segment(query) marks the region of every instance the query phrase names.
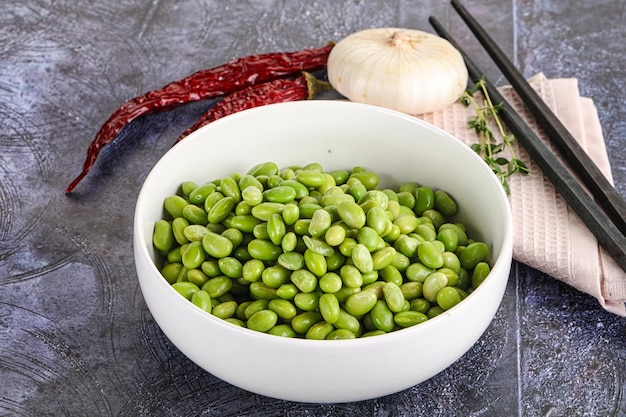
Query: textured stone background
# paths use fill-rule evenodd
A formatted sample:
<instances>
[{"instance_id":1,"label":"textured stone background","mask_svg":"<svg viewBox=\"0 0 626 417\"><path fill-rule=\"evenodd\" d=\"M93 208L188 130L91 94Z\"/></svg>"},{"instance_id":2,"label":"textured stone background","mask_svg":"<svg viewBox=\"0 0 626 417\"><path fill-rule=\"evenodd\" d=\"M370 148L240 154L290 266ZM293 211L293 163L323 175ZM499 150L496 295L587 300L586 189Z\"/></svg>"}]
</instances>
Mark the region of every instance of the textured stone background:
<instances>
[{"instance_id":1,"label":"textured stone background","mask_svg":"<svg viewBox=\"0 0 626 417\"><path fill-rule=\"evenodd\" d=\"M350 404L315 405L284 402L248 393L218 380L189 361L165 338L149 314L138 287L133 264L131 234L135 197L150 168L177 138L211 103L198 103L137 121L122 132L119 139L105 150L93 171L70 198L63 191L82 165L86 147L111 112L127 99L201 69L247 54L319 46L365 27L402 26L431 31L427 16L436 15L472 54L495 83L506 83L447 2L436 0L267 1L151 0L83 1L59 0L2 0L0 16L0 416L344 416L353 415L510 416L625 416L626 321L603 311L593 299L523 265L515 263L503 305L485 335L459 362L425 383L385 398ZM621 0L580 0L572 3L555 0L468 0L466 4L528 77L540 71L551 77L578 77L582 94L594 98L603 126L618 191L626 196L626 108L622 94L626 86L626 4Z\"/></svg>"}]
</instances>

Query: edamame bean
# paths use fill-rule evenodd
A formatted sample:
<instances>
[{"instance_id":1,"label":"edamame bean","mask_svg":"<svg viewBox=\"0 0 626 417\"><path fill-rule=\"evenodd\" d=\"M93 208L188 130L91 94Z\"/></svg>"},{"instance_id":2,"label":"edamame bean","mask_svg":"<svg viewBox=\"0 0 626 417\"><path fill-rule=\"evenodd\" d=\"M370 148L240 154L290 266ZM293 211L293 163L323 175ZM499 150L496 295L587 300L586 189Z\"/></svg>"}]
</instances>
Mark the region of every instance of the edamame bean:
<instances>
[{"instance_id":1,"label":"edamame bean","mask_svg":"<svg viewBox=\"0 0 626 417\"><path fill-rule=\"evenodd\" d=\"M193 181L185 181L181 184L180 189L183 195L188 196L194 189L198 187L197 183Z\"/></svg>"},{"instance_id":2,"label":"edamame bean","mask_svg":"<svg viewBox=\"0 0 626 417\"><path fill-rule=\"evenodd\" d=\"M331 225L326 231L324 235L324 239L327 244L334 247L339 246L343 242L346 237L346 229L340 225Z\"/></svg>"},{"instance_id":3,"label":"edamame bean","mask_svg":"<svg viewBox=\"0 0 626 417\"><path fill-rule=\"evenodd\" d=\"M180 274L183 267L182 263L171 263L163 266L161 273L168 283L171 284L177 282L178 277Z\"/></svg>"},{"instance_id":4,"label":"edamame bean","mask_svg":"<svg viewBox=\"0 0 626 417\"><path fill-rule=\"evenodd\" d=\"M343 329L348 330L354 334L359 333L361 329L361 325L359 320L355 317L343 309L341 307L337 319L333 325L338 329Z\"/></svg>"},{"instance_id":5,"label":"edamame bean","mask_svg":"<svg viewBox=\"0 0 626 417\"><path fill-rule=\"evenodd\" d=\"M382 249L378 250L371 255L372 256L373 270L381 270L388 266L392 263L395 258L396 252L395 248L389 246Z\"/></svg>"},{"instance_id":6,"label":"edamame bean","mask_svg":"<svg viewBox=\"0 0 626 417\"><path fill-rule=\"evenodd\" d=\"M371 171L365 171L355 172L353 171L349 178L354 178L358 179L360 183L364 185L367 190L371 190L377 187L379 183L379 178L377 174Z\"/></svg>"},{"instance_id":7,"label":"edamame bean","mask_svg":"<svg viewBox=\"0 0 626 417\"><path fill-rule=\"evenodd\" d=\"M276 293L280 298L284 299L291 300L295 297L295 295L299 293L299 289L292 283L282 284L276 291Z\"/></svg>"},{"instance_id":8,"label":"edamame bean","mask_svg":"<svg viewBox=\"0 0 626 417\"><path fill-rule=\"evenodd\" d=\"M416 189L416 200L414 208L416 215L421 216L424 211L434 208L435 199L433 190L431 188L423 186Z\"/></svg>"},{"instance_id":9,"label":"edamame bean","mask_svg":"<svg viewBox=\"0 0 626 417\"><path fill-rule=\"evenodd\" d=\"M282 252L281 248L269 241L260 239L254 239L249 242L247 246L249 254L255 259L263 261L276 261Z\"/></svg>"},{"instance_id":10,"label":"edamame bean","mask_svg":"<svg viewBox=\"0 0 626 417\"><path fill-rule=\"evenodd\" d=\"M275 175L279 173L278 165L274 162L264 162L256 165L251 168L247 173L248 174L258 178L260 176L264 176Z\"/></svg>"},{"instance_id":11,"label":"edamame bean","mask_svg":"<svg viewBox=\"0 0 626 417\"><path fill-rule=\"evenodd\" d=\"M290 320L297 315L297 310L296 308L290 301L282 299L274 299L269 301L268 308L276 313L278 317L284 320Z\"/></svg>"},{"instance_id":12,"label":"edamame bean","mask_svg":"<svg viewBox=\"0 0 626 417\"><path fill-rule=\"evenodd\" d=\"M416 216L411 214L412 215L405 214L400 216L394 220L393 224L397 225L400 230L400 234L408 234L414 231L418 225L418 220Z\"/></svg>"},{"instance_id":13,"label":"edamame bean","mask_svg":"<svg viewBox=\"0 0 626 417\"><path fill-rule=\"evenodd\" d=\"M257 312L268 308L270 300L264 299L259 299L249 303L245 308L244 310L244 314L245 320L247 320L253 315Z\"/></svg>"},{"instance_id":14,"label":"edamame bean","mask_svg":"<svg viewBox=\"0 0 626 417\"><path fill-rule=\"evenodd\" d=\"M437 269L443 267L443 251L440 251L436 244L431 241L422 242L418 247L417 252L418 256L421 263L430 268Z\"/></svg>"},{"instance_id":15,"label":"edamame bean","mask_svg":"<svg viewBox=\"0 0 626 417\"><path fill-rule=\"evenodd\" d=\"M457 210L457 205L454 199L446 192L442 190L436 190L434 194L435 196L435 209L440 212L444 216L448 217L456 215Z\"/></svg>"},{"instance_id":16,"label":"edamame bean","mask_svg":"<svg viewBox=\"0 0 626 417\"><path fill-rule=\"evenodd\" d=\"M397 313L404 310L404 304L405 300L404 295L400 287L396 283L392 282L385 282L382 288L384 299L387 305L392 312Z\"/></svg>"},{"instance_id":17,"label":"edamame bean","mask_svg":"<svg viewBox=\"0 0 626 417\"><path fill-rule=\"evenodd\" d=\"M340 276L342 280L344 286L350 288L360 288L363 284L363 280L361 272L356 266L352 265L343 265L340 270Z\"/></svg>"},{"instance_id":18,"label":"edamame bean","mask_svg":"<svg viewBox=\"0 0 626 417\"><path fill-rule=\"evenodd\" d=\"M213 206L208 213L207 218L210 223L218 223L225 219L231 212L235 206L237 201L233 197L229 196L225 196L225 197L216 202Z\"/></svg>"},{"instance_id":19,"label":"edamame bean","mask_svg":"<svg viewBox=\"0 0 626 417\"><path fill-rule=\"evenodd\" d=\"M212 302L211 298L207 292L203 290L198 290L192 294L191 298L191 302L198 307L210 314L212 310Z\"/></svg>"},{"instance_id":20,"label":"edamame bean","mask_svg":"<svg viewBox=\"0 0 626 417\"><path fill-rule=\"evenodd\" d=\"M186 218L178 217L172 220L172 231L175 240L179 245L183 245L189 241L184 233L185 228L190 225Z\"/></svg>"},{"instance_id":21,"label":"edamame bean","mask_svg":"<svg viewBox=\"0 0 626 417\"><path fill-rule=\"evenodd\" d=\"M287 187L291 187L295 193L294 200L299 200L309 195L309 190L304 184L293 179L282 181L281 186Z\"/></svg>"},{"instance_id":22,"label":"edamame bean","mask_svg":"<svg viewBox=\"0 0 626 417\"><path fill-rule=\"evenodd\" d=\"M320 321L312 325L306 333L305 338L313 340L324 340L334 329L333 325L324 321Z\"/></svg>"},{"instance_id":23,"label":"edamame bean","mask_svg":"<svg viewBox=\"0 0 626 417\"><path fill-rule=\"evenodd\" d=\"M332 272L328 272L319 278L318 286L321 290L326 293L335 293L340 290L343 284L341 276L339 274Z\"/></svg>"},{"instance_id":24,"label":"edamame bean","mask_svg":"<svg viewBox=\"0 0 626 417\"><path fill-rule=\"evenodd\" d=\"M355 333L347 329L343 329L339 328L334 330L329 334L327 335L326 340L347 340L354 339L357 337Z\"/></svg>"},{"instance_id":25,"label":"edamame bean","mask_svg":"<svg viewBox=\"0 0 626 417\"><path fill-rule=\"evenodd\" d=\"M422 290L424 298L431 302L436 302L437 293L448 284L447 277L442 273L438 272L434 272L426 278L423 284Z\"/></svg>"},{"instance_id":26,"label":"edamame bean","mask_svg":"<svg viewBox=\"0 0 626 417\"><path fill-rule=\"evenodd\" d=\"M207 183L197 187L192 190L188 195L188 200L193 204L203 206L205 201L209 194L213 193L217 188L216 184L211 183Z\"/></svg>"},{"instance_id":27,"label":"edamame bean","mask_svg":"<svg viewBox=\"0 0 626 417\"><path fill-rule=\"evenodd\" d=\"M372 227L365 226L358 230L357 234L356 239L358 243L363 245L371 252L377 250L380 244L381 239L379 235Z\"/></svg>"},{"instance_id":28,"label":"edamame bean","mask_svg":"<svg viewBox=\"0 0 626 417\"><path fill-rule=\"evenodd\" d=\"M385 267L379 271L380 277L386 282L391 282L397 285L401 285L403 281L403 277L401 272L394 266L391 264Z\"/></svg>"},{"instance_id":29,"label":"edamame bean","mask_svg":"<svg viewBox=\"0 0 626 417\"><path fill-rule=\"evenodd\" d=\"M280 245L284 236L287 232L285 223L281 215L277 213L271 215L267 223L267 233L271 242L276 245Z\"/></svg>"},{"instance_id":30,"label":"edamame bean","mask_svg":"<svg viewBox=\"0 0 626 417\"><path fill-rule=\"evenodd\" d=\"M164 208L166 212L170 215L172 219L183 216L183 209L189 204L187 200L180 196L176 195L172 195L164 199Z\"/></svg>"},{"instance_id":31,"label":"edamame bean","mask_svg":"<svg viewBox=\"0 0 626 417\"><path fill-rule=\"evenodd\" d=\"M187 242L194 241L202 241L205 235L209 233L210 231L206 226L198 224L191 224L184 228L183 233L184 237Z\"/></svg>"},{"instance_id":32,"label":"edamame bean","mask_svg":"<svg viewBox=\"0 0 626 417\"><path fill-rule=\"evenodd\" d=\"M320 313L325 321L333 325L339 318L340 310L340 306L339 302L337 298L334 294L329 293L325 293L320 296L318 306Z\"/></svg>"},{"instance_id":33,"label":"edamame bean","mask_svg":"<svg viewBox=\"0 0 626 417\"><path fill-rule=\"evenodd\" d=\"M199 268L206 258L206 254L200 241L195 241L186 245L186 249L183 251L181 251L182 259L182 263L186 268L191 269Z\"/></svg>"},{"instance_id":34,"label":"edamame bean","mask_svg":"<svg viewBox=\"0 0 626 417\"><path fill-rule=\"evenodd\" d=\"M290 276L290 271L282 266L278 264L272 266L266 267L263 271L261 275L261 279L264 284L271 288L276 289L282 285L289 282Z\"/></svg>"},{"instance_id":35,"label":"edamame bean","mask_svg":"<svg viewBox=\"0 0 626 417\"><path fill-rule=\"evenodd\" d=\"M199 207L192 204L187 204L182 211L182 217L188 220L190 224L206 224L207 212L203 209Z\"/></svg>"},{"instance_id":36,"label":"edamame bean","mask_svg":"<svg viewBox=\"0 0 626 417\"><path fill-rule=\"evenodd\" d=\"M231 278L224 276L220 276L211 278L204 283L201 290L205 290L211 298L217 298L223 295L228 293L231 289L233 284Z\"/></svg>"},{"instance_id":37,"label":"edamame bean","mask_svg":"<svg viewBox=\"0 0 626 417\"><path fill-rule=\"evenodd\" d=\"M342 201L337 206L337 210L338 214L343 221L350 227L356 229L360 229L365 225L366 221L366 215L362 208L356 203L347 201Z\"/></svg>"},{"instance_id":38,"label":"edamame bean","mask_svg":"<svg viewBox=\"0 0 626 417\"><path fill-rule=\"evenodd\" d=\"M371 321L376 329L381 330L386 332L390 332L394 329L395 325L394 320L394 314L389 308L386 302L382 300L378 300L370 312Z\"/></svg>"},{"instance_id":39,"label":"edamame bean","mask_svg":"<svg viewBox=\"0 0 626 417\"><path fill-rule=\"evenodd\" d=\"M453 307L458 304L461 300L461 296L459 292L455 288L451 287L445 287L438 291L436 298L437 303L443 310L447 310Z\"/></svg>"},{"instance_id":40,"label":"edamame bean","mask_svg":"<svg viewBox=\"0 0 626 417\"><path fill-rule=\"evenodd\" d=\"M236 312L237 304L235 301L226 301L213 306L212 309L211 314L222 319L226 319L233 318Z\"/></svg>"},{"instance_id":41,"label":"edamame bean","mask_svg":"<svg viewBox=\"0 0 626 417\"><path fill-rule=\"evenodd\" d=\"M202 240L202 246L206 253L215 258L222 258L228 256L232 253L233 247L233 243L227 238L218 234L212 232L208 232Z\"/></svg>"},{"instance_id":42,"label":"edamame bean","mask_svg":"<svg viewBox=\"0 0 626 417\"><path fill-rule=\"evenodd\" d=\"M376 294L372 291L361 291L351 295L345 300L344 307L347 312L355 316L361 316L367 314L374 306L376 304L377 298Z\"/></svg>"},{"instance_id":43,"label":"edamame bean","mask_svg":"<svg viewBox=\"0 0 626 417\"><path fill-rule=\"evenodd\" d=\"M304 235L302 239L307 249L312 251L323 256L332 256L334 253L334 249L329 245L322 239L318 238L314 238Z\"/></svg>"},{"instance_id":44,"label":"edamame bean","mask_svg":"<svg viewBox=\"0 0 626 417\"><path fill-rule=\"evenodd\" d=\"M174 243L174 236L172 231L172 227L171 223L165 220L158 220L155 224L154 228L153 237L153 243L155 247L159 250L164 252L170 250Z\"/></svg>"},{"instance_id":45,"label":"edamame bean","mask_svg":"<svg viewBox=\"0 0 626 417\"><path fill-rule=\"evenodd\" d=\"M416 311L410 310L408 311L404 311L394 314L394 322L399 326L405 328L413 326L425 322L430 318L426 314Z\"/></svg>"},{"instance_id":46,"label":"edamame bean","mask_svg":"<svg viewBox=\"0 0 626 417\"><path fill-rule=\"evenodd\" d=\"M243 201L251 207L257 206L263 202L263 195L262 188L260 189L253 185L251 185L242 190L241 194Z\"/></svg>"},{"instance_id":47,"label":"edamame bean","mask_svg":"<svg viewBox=\"0 0 626 417\"><path fill-rule=\"evenodd\" d=\"M436 270L428 267L421 263L417 262L410 264L406 271L406 276L409 281L414 281L418 282L423 283L428 276Z\"/></svg>"},{"instance_id":48,"label":"edamame bean","mask_svg":"<svg viewBox=\"0 0 626 417\"><path fill-rule=\"evenodd\" d=\"M361 273L366 273L371 271L374 269L372 255L365 245L357 243L352 250L351 258L354 265Z\"/></svg>"},{"instance_id":49,"label":"edamame bean","mask_svg":"<svg viewBox=\"0 0 626 417\"><path fill-rule=\"evenodd\" d=\"M409 257L414 257L417 253L417 248L420 242L416 238L406 235L400 235L393 243L393 247L398 251Z\"/></svg>"},{"instance_id":50,"label":"edamame bean","mask_svg":"<svg viewBox=\"0 0 626 417\"><path fill-rule=\"evenodd\" d=\"M202 270L198 269L192 269L187 272L187 280L201 287L209 278L207 275L202 272Z\"/></svg>"},{"instance_id":51,"label":"edamame bean","mask_svg":"<svg viewBox=\"0 0 626 417\"><path fill-rule=\"evenodd\" d=\"M219 266L217 261L215 260L207 260L201 264L201 271L209 277L213 277L221 275L221 271L219 270Z\"/></svg>"},{"instance_id":52,"label":"edamame bean","mask_svg":"<svg viewBox=\"0 0 626 417\"><path fill-rule=\"evenodd\" d=\"M478 241L479 242L473 242L469 244L463 249L459 258L462 267L468 270L474 269L478 263L484 261L488 257L489 253L489 248L486 243Z\"/></svg>"},{"instance_id":53,"label":"edamame bean","mask_svg":"<svg viewBox=\"0 0 626 417\"><path fill-rule=\"evenodd\" d=\"M293 302L300 310L307 311L319 311L319 305L321 293L317 292L300 292L293 297Z\"/></svg>"},{"instance_id":54,"label":"edamame bean","mask_svg":"<svg viewBox=\"0 0 626 417\"><path fill-rule=\"evenodd\" d=\"M294 338L298 335L297 334L291 326L287 324L278 324L272 328L267 332L272 335L284 337Z\"/></svg>"},{"instance_id":55,"label":"edamame bean","mask_svg":"<svg viewBox=\"0 0 626 417\"><path fill-rule=\"evenodd\" d=\"M324 184L325 180L325 176L321 171L315 170L301 170L296 173L296 180L308 187L317 188Z\"/></svg>"},{"instance_id":56,"label":"edamame bean","mask_svg":"<svg viewBox=\"0 0 626 417\"><path fill-rule=\"evenodd\" d=\"M309 271L313 273L315 276L320 277L324 275L327 271L326 258L322 255L310 249L306 249L304 253L304 258L305 264Z\"/></svg>"},{"instance_id":57,"label":"edamame bean","mask_svg":"<svg viewBox=\"0 0 626 417\"><path fill-rule=\"evenodd\" d=\"M194 293L200 290L198 286L190 282L177 282L171 285L177 292L188 300L192 300L191 299Z\"/></svg>"},{"instance_id":58,"label":"edamame bean","mask_svg":"<svg viewBox=\"0 0 626 417\"><path fill-rule=\"evenodd\" d=\"M422 216L429 218L436 229L440 229L438 228L446 221L443 215L438 211L433 209L428 209L430 210L425 210L422 214Z\"/></svg>"},{"instance_id":59,"label":"edamame bean","mask_svg":"<svg viewBox=\"0 0 626 417\"><path fill-rule=\"evenodd\" d=\"M248 282L254 282L260 280L265 267L263 262L257 259L252 259L245 262L242 267L242 278Z\"/></svg>"},{"instance_id":60,"label":"edamame bean","mask_svg":"<svg viewBox=\"0 0 626 417\"><path fill-rule=\"evenodd\" d=\"M304 293L309 293L313 291L317 288L317 277L310 271L306 269L299 269L291 273L290 278L292 282L298 289Z\"/></svg>"},{"instance_id":61,"label":"edamame bean","mask_svg":"<svg viewBox=\"0 0 626 417\"><path fill-rule=\"evenodd\" d=\"M321 314L317 311L306 311L295 316L291 321L291 325L294 330L299 334L305 334L314 324L318 322L322 319Z\"/></svg>"},{"instance_id":62,"label":"edamame bean","mask_svg":"<svg viewBox=\"0 0 626 417\"><path fill-rule=\"evenodd\" d=\"M275 311L269 310L262 310L255 313L248 319L247 323L247 327L252 330L255 330L261 332L268 332L271 328L275 326L278 320L278 316Z\"/></svg>"},{"instance_id":63,"label":"edamame bean","mask_svg":"<svg viewBox=\"0 0 626 417\"><path fill-rule=\"evenodd\" d=\"M471 282L474 289L481 285L482 283L490 273L490 267L488 263L484 262L480 262L476 264L476 265L472 273L472 277Z\"/></svg>"},{"instance_id":64,"label":"edamame bean","mask_svg":"<svg viewBox=\"0 0 626 417\"><path fill-rule=\"evenodd\" d=\"M296 196L296 191L293 187L280 185L273 188L268 189L263 192L265 200L269 202L282 203L286 203L290 202L294 200Z\"/></svg>"},{"instance_id":65,"label":"edamame bean","mask_svg":"<svg viewBox=\"0 0 626 417\"><path fill-rule=\"evenodd\" d=\"M411 301L417 298L422 297L423 292L422 291L422 287L424 285L420 282L408 281L410 282L404 282L400 287L400 288L405 299Z\"/></svg>"}]
</instances>

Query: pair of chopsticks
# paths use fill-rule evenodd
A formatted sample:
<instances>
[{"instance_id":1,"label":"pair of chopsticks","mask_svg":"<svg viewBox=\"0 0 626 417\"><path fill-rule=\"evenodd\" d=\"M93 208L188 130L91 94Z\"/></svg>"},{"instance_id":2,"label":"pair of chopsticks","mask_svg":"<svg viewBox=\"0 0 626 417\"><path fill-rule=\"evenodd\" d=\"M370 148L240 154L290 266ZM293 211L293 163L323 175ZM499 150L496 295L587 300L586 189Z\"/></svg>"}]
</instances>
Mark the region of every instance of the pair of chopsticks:
<instances>
[{"instance_id":1,"label":"pair of chopsticks","mask_svg":"<svg viewBox=\"0 0 626 417\"><path fill-rule=\"evenodd\" d=\"M497 65L533 115L545 133L558 149L571 168L580 179L581 184L568 169L545 144L503 97L493 84L486 79L483 72L477 67L452 37L434 17L430 17L429 21L437 33L447 40L461 52L465 61L471 80L477 82L483 78L487 91L495 102L501 102L503 106L500 115L507 126L543 173L551 182L567 203L595 236L599 243L624 271L626 271L626 203L596 165L564 126L480 24L458 0L452 0L452 5Z\"/></svg>"}]
</instances>

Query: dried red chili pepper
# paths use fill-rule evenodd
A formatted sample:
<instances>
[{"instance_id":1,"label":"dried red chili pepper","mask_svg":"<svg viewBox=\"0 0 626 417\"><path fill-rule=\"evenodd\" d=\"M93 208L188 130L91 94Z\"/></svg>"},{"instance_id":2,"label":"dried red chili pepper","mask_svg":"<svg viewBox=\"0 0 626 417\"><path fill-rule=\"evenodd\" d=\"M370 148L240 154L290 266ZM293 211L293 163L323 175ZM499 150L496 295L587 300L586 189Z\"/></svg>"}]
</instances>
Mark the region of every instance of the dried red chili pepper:
<instances>
[{"instance_id":1,"label":"dried red chili pepper","mask_svg":"<svg viewBox=\"0 0 626 417\"><path fill-rule=\"evenodd\" d=\"M278 79L248 87L225 97L205 113L201 117L196 123L179 136L176 142L177 143L194 131L220 118L240 111L270 104L311 99L324 90L332 88L329 83L317 79L308 72L304 72L303 75L295 79Z\"/></svg>"},{"instance_id":2,"label":"dried red chili pepper","mask_svg":"<svg viewBox=\"0 0 626 417\"><path fill-rule=\"evenodd\" d=\"M324 47L300 50L301 51L260 54L236 59L216 67L199 71L185 78L171 83L160 89L154 90L129 100L113 113L101 128L89 146L82 171L67 187L66 193L70 193L91 169L101 149L115 139L124 126L143 115L170 110L180 105L204 99L213 98L232 93L253 85L294 74L306 70L311 71L322 68L326 65L328 54L334 45L332 43Z\"/></svg>"}]
</instances>

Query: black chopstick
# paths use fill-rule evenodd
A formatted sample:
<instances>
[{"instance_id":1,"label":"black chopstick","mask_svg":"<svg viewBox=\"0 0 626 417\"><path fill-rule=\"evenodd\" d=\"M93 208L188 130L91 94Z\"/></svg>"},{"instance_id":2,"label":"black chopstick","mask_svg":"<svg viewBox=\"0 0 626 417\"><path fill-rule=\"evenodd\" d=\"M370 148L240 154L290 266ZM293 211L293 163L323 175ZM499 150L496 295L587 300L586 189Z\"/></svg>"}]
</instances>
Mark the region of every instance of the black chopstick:
<instances>
[{"instance_id":1,"label":"black chopstick","mask_svg":"<svg viewBox=\"0 0 626 417\"><path fill-rule=\"evenodd\" d=\"M606 213L602 210L563 164L511 106L489 80L485 77L483 72L476 66L453 38L434 17L430 17L429 21L438 34L449 41L463 56L471 79L474 83L483 79L488 92L494 101L503 105L500 115L507 126L535 163L552 183L556 189L567 203L587 226L597 239L599 243L624 271L626 271L626 238L611 220Z\"/></svg>"},{"instance_id":2,"label":"black chopstick","mask_svg":"<svg viewBox=\"0 0 626 417\"><path fill-rule=\"evenodd\" d=\"M495 42L486 31L462 4L457 0L452 0L451 4L468 26L510 83L533 115L550 140L558 149L571 168L622 233L626 235L626 202L615 189L597 166L562 123Z\"/></svg>"}]
</instances>

